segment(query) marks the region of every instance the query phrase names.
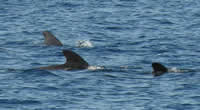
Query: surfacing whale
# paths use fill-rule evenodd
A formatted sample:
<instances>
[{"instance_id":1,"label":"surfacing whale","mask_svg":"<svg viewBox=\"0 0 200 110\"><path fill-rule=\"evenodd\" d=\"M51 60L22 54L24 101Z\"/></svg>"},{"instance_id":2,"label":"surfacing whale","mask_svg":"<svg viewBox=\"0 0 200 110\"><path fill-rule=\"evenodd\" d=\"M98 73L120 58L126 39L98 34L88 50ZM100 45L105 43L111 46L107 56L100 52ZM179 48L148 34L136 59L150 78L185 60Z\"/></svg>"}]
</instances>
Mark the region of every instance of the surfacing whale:
<instances>
[{"instance_id":1,"label":"surfacing whale","mask_svg":"<svg viewBox=\"0 0 200 110\"><path fill-rule=\"evenodd\" d=\"M161 64L157 62L153 62L152 65L153 70L152 74L155 76L159 76L164 74L168 72L178 73L193 72L194 72L194 70L186 69L182 69L172 68L168 68Z\"/></svg>"},{"instance_id":2,"label":"surfacing whale","mask_svg":"<svg viewBox=\"0 0 200 110\"><path fill-rule=\"evenodd\" d=\"M63 50L63 53L66 59L66 63L65 64L55 65L45 67L41 67L38 69L51 70L76 70L87 69L89 66L89 64L80 56L76 53L70 50Z\"/></svg>"},{"instance_id":3,"label":"surfacing whale","mask_svg":"<svg viewBox=\"0 0 200 110\"><path fill-rule=\"evenodd\" d=\"M45 41L43 42L47 45L52 46L50 45L55 46L63 46L63 45L52 33L48 31L44 31L43 34Z\"/></svg>"},{"instance_id":4,"label":"surfacing whale","mask_svg":"<svg viewBox=\"0 0 200 110\"><path fill-rule=\"evenodd\" d=\"M162 64L155 62L153 62L152 65L153 70L152 74L155 76L159 76L169 71L168 70L165 66L162 65Z\"/></svg>"}]
</instances>

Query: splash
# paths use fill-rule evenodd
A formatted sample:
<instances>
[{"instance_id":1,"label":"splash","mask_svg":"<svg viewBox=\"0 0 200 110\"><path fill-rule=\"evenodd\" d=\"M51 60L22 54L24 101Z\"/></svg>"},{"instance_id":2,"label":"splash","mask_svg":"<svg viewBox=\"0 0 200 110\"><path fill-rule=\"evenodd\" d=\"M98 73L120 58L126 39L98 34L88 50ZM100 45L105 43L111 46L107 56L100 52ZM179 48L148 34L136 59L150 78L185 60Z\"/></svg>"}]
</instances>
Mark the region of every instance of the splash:
<instances>
[{"instance_id":1,"label":"splash","mask_svg":"<svg viewBox=\"0 0 200 110\"><path fill-rule=\"evenodd\" d=\"M180 72L184 72L182 70L178 69L175 67L172 68L167 71L172 72L179 73Z\"/></svg>"},{"instance_id":2,"label":"splash","mask_svg":"<svg viewBox=\"0 0 200 110\"><path fill-rule=\"evenodd\" d=\"M88 70L100 70L104 69L104 67L98 66L90 66L89 65Z\"/></svg>"},{"instance_id":3,"label":"splash","mask_svg":"<svg viewBox=\"0 0 200 110\"><path fill-rule=\"evenodd\" d=\"M79 40L77 43L77 47L89 47L89 48L93 47L93 43L92 45L91 41L87 40Z\"/></svg>"}]
</instances>

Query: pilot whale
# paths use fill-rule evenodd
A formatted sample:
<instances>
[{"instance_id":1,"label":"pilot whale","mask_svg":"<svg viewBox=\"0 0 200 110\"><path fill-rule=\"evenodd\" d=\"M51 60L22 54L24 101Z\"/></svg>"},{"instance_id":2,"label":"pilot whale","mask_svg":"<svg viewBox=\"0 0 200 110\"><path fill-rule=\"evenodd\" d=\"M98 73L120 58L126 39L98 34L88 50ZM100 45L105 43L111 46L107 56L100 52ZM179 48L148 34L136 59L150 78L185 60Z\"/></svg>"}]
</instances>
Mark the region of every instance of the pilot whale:
<instances>
[{"instance_id":1,"label":"pilot whale","mask_svg":"<svg viewBox=\"0 0 200 110\"><path fill-rule=\"evenodd\" d=\"M48 31L44 31L43 33L44 39L45 40L44 43L49 46L63 46L63 45L52 33Z\"/></svg>"},{"instance_id":2,"label":"pilot whale","mask_svg":"<svg viewBox=\"0 0 200 110\"><path fill-rule=\"evenodd\" d=\"M63 53L66 59L66 63L62 64L49 66L45 67L41 67L38 69L49 70L76 70L87 69L89 66L89 64L80 56L76 53L70 50L63 50Z\"/></svg>"},{"instance_id":3,"label":"pilot whale","mask_svg":"<svg viewBox=\"0 0 200 110\"><path fill-rule=\"evenodd\" d=\"M156 62L153 62L152 65L153 70L152 74L155 76L159 76L164 74L168 72L178 73L193 72L196 70L184 69L170 68L165 67L165 66L160 63Z\"/></svg>"},{"instance_id":4,"label":"pilot whale","mask_svg":"<svg viewBox=\"0 0 200 110\"><path fill-rule=\"evenodd\" d=\"M164 74L164 73L168 72L168 69L164 66L161 64L157 62L153 62L152 65L153 70L152 74L155 76L159 76Z\"/></svg>"},{"instance_id":5,"label":"pilot whale","mask_svg":"<svg viewBox=\"0 0 200 110\"><path fill-rule=\"evenodd\" d=\"M42 34L43 32L44 39L44 43L49 46L63 46L62 42L58 40L55 36L56 35L54 35L49 31L43 31ZM93 44L88 40L79 40L77 43L77 47L81 48L86 47L91 48L89 47L93 47Z\"/></svg>"}]
</instances>

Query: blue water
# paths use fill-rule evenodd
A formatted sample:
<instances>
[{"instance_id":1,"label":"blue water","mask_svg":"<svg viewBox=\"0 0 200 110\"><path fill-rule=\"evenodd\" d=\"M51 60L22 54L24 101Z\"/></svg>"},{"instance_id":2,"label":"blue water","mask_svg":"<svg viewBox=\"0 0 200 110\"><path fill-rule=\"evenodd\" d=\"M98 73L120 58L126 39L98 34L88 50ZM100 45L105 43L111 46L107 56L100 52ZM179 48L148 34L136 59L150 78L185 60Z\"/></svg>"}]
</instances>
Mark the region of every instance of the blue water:
<instances>
[{"instance_id":1,"label":"blue water","mask_svg":"<svg viewBox=\"0 0 200 110\"><path fill-rule=\"evenodd\" d=\"M200 49L200 13L200 0L112 0L108 1L104 0L1 0L0 9L0 87L0 109L3 110L200 110L200 55L199 57ZM50 71L34 69L43 66L55 64L61 64L65 62L62 52L63 49L70 49L81 55L90 65L99 66L105 66L105 70L96 70L65 71L61 70L55 71ZM186 69L195 70L194 71L183 73L168 73L158 77L153 77L151 65L152 62L160 62L168 67L172 67ZM46 30L50 31L65 45L62 47L48 46L44 45L44 39L41 32ZM93 45L93 47L88 47L78 48L76 43L81 40L89 40Z\"/></svg>"}]
</instances>

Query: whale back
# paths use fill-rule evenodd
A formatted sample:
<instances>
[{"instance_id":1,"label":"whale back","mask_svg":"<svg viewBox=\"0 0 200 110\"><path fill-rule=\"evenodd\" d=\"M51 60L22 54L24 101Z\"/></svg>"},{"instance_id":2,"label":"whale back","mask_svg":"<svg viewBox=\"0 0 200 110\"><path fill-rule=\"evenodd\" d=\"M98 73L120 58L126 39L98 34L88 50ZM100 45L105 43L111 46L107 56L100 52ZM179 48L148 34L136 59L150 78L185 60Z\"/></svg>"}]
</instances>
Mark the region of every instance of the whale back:
<instances>
[{"instance_id":1,"label":"whale back","mask_svg":"<svg viewBox=\"0 0 200 110\"><path fill-rule=\"evenodd\" d=\"M45 41L43 42L47 45L52 46L50 45L55 46L62 46L63 45L52 33L48 31L44 31L43 34Z\"/></svg>"}]
</instances>

